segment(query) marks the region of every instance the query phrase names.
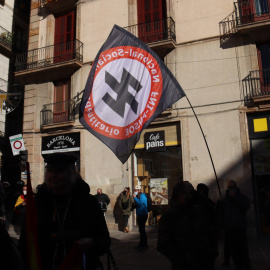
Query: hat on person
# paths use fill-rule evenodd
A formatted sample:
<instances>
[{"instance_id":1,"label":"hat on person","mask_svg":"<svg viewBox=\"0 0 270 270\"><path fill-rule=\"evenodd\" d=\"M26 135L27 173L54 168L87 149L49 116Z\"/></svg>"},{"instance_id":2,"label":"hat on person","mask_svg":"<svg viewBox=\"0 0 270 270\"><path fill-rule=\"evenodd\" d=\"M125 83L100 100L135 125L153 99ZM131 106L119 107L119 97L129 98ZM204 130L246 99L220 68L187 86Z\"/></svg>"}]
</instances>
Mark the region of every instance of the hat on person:
<instances>
[{"instance_id":1,"label":"hat on person","mask_svg":"<svg viewBox=\"0 0 270 270\"><path fill-rule=\"evenodd\" d=\"M10 187L10 183L6 181L2 183L4 185L2 186Z\"/></svg>"},{"instance_id":2,"label":"hat on person","mask_svg":"<svg viewBox=\"0 0 270 270\"><path fill-rule=\"evenodd\" d=\"M143 189L140 187L142 186L137 185L134 187L134 189L139 190Z\"/></svg>"},{"instance_id":3,"label":"hat on person","mask_svg":"<svg viewBox=\"0 0 270 270\"><path fill-rule=\"evenodd\" d=\"M77 160L77 159L74 155L63 153L54 153L45 157L44 160L46 164L46 168L66 168L67 166L74 165Z\"/></svg>"}]
</instances>

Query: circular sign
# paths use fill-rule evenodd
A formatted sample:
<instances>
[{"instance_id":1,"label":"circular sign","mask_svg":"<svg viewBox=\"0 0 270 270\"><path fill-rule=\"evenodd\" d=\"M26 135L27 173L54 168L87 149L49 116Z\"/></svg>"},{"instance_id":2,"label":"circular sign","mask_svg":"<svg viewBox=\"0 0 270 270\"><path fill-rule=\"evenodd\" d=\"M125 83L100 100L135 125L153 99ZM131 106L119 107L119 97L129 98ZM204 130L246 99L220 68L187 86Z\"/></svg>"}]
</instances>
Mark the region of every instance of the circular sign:
<instances>
[{"instance_id":1,"label":"circular sign","mask_svg":"<svg viewBox=\"0 0 270 270\"><path fill-rule=\"evenodd\" d=\"M161 97L162 91L162 74L156 59L148 52L138 47L126 46L120 46L106 50L100 54L96 67L92 90L85 107L84 116L89 126L97 132L108 137L118 139L125 139L131 137L142 129L144 125L154 113Z\"/></svg>"},{"instance_id":2,"label":"circular sign","mask_svg":"<svg viewBox=\"0 0 270 270\"><path fill-rule=\"evenodd\" d=\"M19 149L22 147L22 142L17 140L18 141L14 141L13 146L14 148L18 150Z\"/></svg>"}]
</instances>

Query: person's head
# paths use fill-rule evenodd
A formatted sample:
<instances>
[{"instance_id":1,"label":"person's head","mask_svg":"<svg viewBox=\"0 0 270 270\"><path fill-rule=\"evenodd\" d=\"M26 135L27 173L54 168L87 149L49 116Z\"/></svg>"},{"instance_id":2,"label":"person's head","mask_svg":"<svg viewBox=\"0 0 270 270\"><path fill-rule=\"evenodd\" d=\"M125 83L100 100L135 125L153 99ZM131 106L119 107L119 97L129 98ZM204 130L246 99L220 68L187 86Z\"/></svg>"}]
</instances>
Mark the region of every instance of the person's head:
<instances>
[{"instance_id":1,"label":"person's head","mask_svg":"<svg viewBox=\"0 0 270 270\"><path fill-rule=\"evenodd\" d=\"M22 193L23 191L23 195L27 195L27 186L23 186Z\"/></svg>"},{"instance_id":2,"label":"person's head","mask_svg":"<svg viewBox=\"0 0 270 270\"><path fill-rule=\"evenodd\" d=\"M10 183L5 181L6 182L2 182L4 183L2 184L4 189L6 189L10 188Z\"/></svg>"},{"instance_id":3,"label":"person's head","mask_svg":"<svg viewBox=\"0 0 270 270\"><path fill-rule=\"evenodd\" d=\"M190 182L188 181L181 181L174 186L173 191L172 198L172 203L174 204L178 204L185 205L189 203L192 199L192 197L194 192L194 188Z\"/></svg>"},{"instance_id":4,"label":"person's head","mask_svg":"<svg viewBox=\"0 0 270 270\"><path fill-rule=\"evenodd\" d=\"M137 196L138 195L142 193L142 190L141 186L137 185L134 187L134 192Z\"/></svg>"},{"instance_id":5,"label":"person's head","mask_svg":"<svg viewBox=\"0 0 270 270\"><path fill-rule=\"evenodd\" d=\"M229 182L228 180L227 188L228 186L228 190L233 190L237 188L237 185L235 181L234 180L230 180Z\"/></svg>"},{"instance_id":6,"label":"person's head","mask_svg":"<svg viewBox=\"0 0 270 270\"><path fill-rule=\"evenodd\" d=\"M63 153L55 153L50 155L45 158L46 167L45 178L45 183L50 192L51 192L56 196L63 196L71 194L72 189L75 184L77 178L77 174L75 166L76 157Z\"/></svg>"},{"instance_id":7,"label":"person's head","mask_svg":"<svg viewBox=\"0 0 270 270\"><path fill-rule=\"evenodd\" d=\"M123 193L125 194L129 194L130 192L130 188L129 187L125 187Z\"/></svg>"},{"instance_id":8,"label":"person's head","mask_svg":"<svg viewBox=\"0 0 270 270\"><path fill-rule=\"evenodd\" d=\"M97 189L97 194L102 194L102 189L100 188Z\"/></svg>"},{"instance_id":9,"label":"person's head","mask_svg":"<svg viewBox=\"0 0 270 270\"><path fill-rule=\"evenodd\" d=\"M208 197L209 190L208 186L202 183L201 183L197 185L197 191L200 196L206 198Z\"/></svg>"},{"instance_id":10,"label":"person's head","mask_svg":"<svg viewBox=\"0 0 270 270\"><path fill-rule=\"evenodd\" d=\"M38 184L36 187L36 191L37 193L42 186L42 184Z\"/></svg>"}]
</instances>

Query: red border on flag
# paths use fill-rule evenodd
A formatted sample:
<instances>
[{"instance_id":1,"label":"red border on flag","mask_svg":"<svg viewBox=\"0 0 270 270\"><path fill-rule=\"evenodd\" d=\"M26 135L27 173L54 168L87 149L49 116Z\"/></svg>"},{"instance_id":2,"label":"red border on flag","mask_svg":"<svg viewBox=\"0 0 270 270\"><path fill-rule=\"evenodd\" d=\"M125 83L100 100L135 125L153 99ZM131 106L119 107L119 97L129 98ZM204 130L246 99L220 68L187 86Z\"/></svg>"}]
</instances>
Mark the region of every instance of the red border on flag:
<instances>
[{"instance_id":1,"label":"red border on flag","mask_svg":"<svg viewBox=\"0 0 270 270\"><path fill-rule=\"evenodd\" d=\"M101 53L97 64L95 73L94 80L100 71L109 63L116 60L121 59L127 58L138 61L144 65L148 70L151 77L151 86L149 96L146 104L144 109L140 115L133 122L126 126L122 127L117 126L107 123L98 117L95 111L95 105L93 101L93 96L92 90L85 107L84 112L84 116L88 125L94 130L99 133L107 137L117 139L126 139L136 134L142 129L144 125L154 113L156 109L162 94L163 83L161 70L158 63L155 58L148 52L138 47L128 46L119 46L107 50ZM156 77L158 80L155 81ZM139 57L141 55L144 57Z\"/></svg>"}]
</instances>

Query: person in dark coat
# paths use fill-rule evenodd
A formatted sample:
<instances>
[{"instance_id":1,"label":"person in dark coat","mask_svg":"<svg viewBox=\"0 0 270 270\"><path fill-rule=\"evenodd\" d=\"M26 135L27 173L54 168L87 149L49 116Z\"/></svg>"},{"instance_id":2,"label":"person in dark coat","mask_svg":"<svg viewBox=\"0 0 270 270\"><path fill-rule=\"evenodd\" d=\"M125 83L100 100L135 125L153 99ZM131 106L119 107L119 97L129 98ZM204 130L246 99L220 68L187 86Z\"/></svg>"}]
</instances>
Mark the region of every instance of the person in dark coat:
<instances>
[{"instance_id":1,"label":"person in dark coat","mask_svg":"<svg viewBox=\"0 0 270 270\"><path fill-rule=\"evenodd\" d=\"M121 209L122 214L124 219L124 232L127 233L129 232L128 225L128 220L131 214L131 210L133 203L134 205L134 200L132 195L130 193L130 189L129 187L125 187L123 192L121 192L119 201L119 205Z\"/></svg>"},{"instance_id":2,"label":"person in dark coat","mask_svg":"<svg viewBox=\"0 0 270 270\"><path fill-rule=\"evenodd\" d=\"M98 257L104 254L108 249L110 245L110 238L106 223L103 214L97 201L93 196L89 195L90 189L87 183L85 183L75 168L75 163L76 159L72 156L62 153L54 153L45 158L46 166L45 180L35 197L37 212L37 218L38 240L40 250L43 269L50 270L58 269L63 263L74 246L79 247L80 251L85 254L86 262L85 270L96 269L99 262ZM19 241L25 240L25 235Z\"/></svg>"},{"instance_id":3,"label":"person in dark coat","mask_svg":"<svg viewBox=\"0 0 270 270\"><path fill-rule=\"evenodd\" d=\"M163 214L159 222L157 249L171 261L173 270L210 270L214 269L215 260L218 255L217 244L217 239L212 236L215 232L215 228L213 228L212 220L206 210L198 202L196 192L190 182L186 181L182 181L175 185L173 191L170 208L167 213Z\"/></svg>"},{"instance_id":4,"label":"person in dark coat","mask_svg":"<svg viewBox=\"0 0 270 270\"><path fill-rule=\"evenodd\" d=\"M110 204L110 200L107 194L103 193L102 194L102 189L100 188L97 189L97 193L98 194L94 195L96 199L97 199L104 214L104 216L107 210L107 206Z\"/></svg>"},{"instance_id":5,"label":"person in dark coat","mask_svg":"<svg viewBox=\"0 0 270 270\"><path fill-rule=\"evenodd\" d=\"M246 229L247 228L246 213L249 207L249 202L246 196L243 195L234 180L230 180L228 183L228 188L225 196L222 201L221 208L222 221L221 225L224 231L225 237L225 241L227 241L229 250L236 268L236 270L251 270L248 248Z\"/></svg>"}]
</instances>

